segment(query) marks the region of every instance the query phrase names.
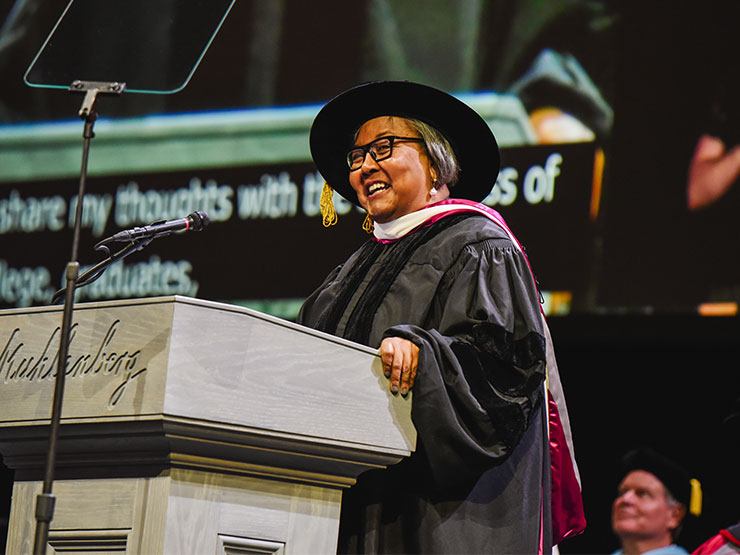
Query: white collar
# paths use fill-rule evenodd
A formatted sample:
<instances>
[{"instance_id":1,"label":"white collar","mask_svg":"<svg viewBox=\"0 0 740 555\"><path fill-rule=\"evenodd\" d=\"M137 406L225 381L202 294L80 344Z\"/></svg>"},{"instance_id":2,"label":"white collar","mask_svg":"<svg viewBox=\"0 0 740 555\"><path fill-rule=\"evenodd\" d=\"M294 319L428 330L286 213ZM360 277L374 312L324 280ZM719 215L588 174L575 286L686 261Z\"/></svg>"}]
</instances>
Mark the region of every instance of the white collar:
<instances>
[{"instance_id":1,"label":"white collar","mask_svg":"<svg viewBox=\"0 0 740 555\"><path fill-rule=\"evenodd\" d=\"M446 212L463 210L478 212L492 219L491 214L482 208L469 204L446 202L448 203L428 206L385 223L374 223L374 229L373 233L376 238L380 240L392 240L399 239L418 227L429 219L435 216Z\"/></svg>"},{"instance_id":2,"label":"white collar","mask_svg":"<svg viewBox=\"0 0 740 555\"><path fill-rule=\"evenodd\" d=\"M448 206L433 206L431 207L425 207L385 223L374 223L374 236L380 240L394 240L404 236L433 216L449 210Z\"/></svg>"}]
</instances>

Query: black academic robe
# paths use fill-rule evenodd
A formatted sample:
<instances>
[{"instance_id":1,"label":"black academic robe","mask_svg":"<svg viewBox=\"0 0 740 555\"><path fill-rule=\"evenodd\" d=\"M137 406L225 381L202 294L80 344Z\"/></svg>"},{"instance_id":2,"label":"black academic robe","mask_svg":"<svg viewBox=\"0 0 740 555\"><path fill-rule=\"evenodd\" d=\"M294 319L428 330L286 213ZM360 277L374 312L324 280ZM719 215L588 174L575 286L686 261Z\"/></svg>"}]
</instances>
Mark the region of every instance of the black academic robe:
<instances>
[{"instance_id":1,"label":"black academic robe","mask_svg":"<svg viewBox=\"0 0 740 555\"><path fill-rule=\"evenodd\" d=\"M484 216L468 213L451 214L390 243L369 241L331 274L303 305L298 322L376 348L385 336L405 337L420 347L419 369L412 392L412 419L418 433L417 450L411 457L386 469L367 471L343 496L338 551L353 553L535 553L550 549L549 459L543 397L545 370L545 340L539 298L526 258L500 227Z\"/></svg>"}]
</instances>

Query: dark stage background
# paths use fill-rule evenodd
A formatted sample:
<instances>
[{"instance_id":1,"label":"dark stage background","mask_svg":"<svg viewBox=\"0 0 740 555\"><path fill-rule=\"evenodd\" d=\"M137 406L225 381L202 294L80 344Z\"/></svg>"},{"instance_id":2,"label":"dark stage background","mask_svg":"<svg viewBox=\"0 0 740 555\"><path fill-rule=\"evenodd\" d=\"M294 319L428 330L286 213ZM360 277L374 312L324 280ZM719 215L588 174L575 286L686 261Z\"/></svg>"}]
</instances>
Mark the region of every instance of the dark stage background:
<instances>
[{"instance_id":1,"label":"dark stage background","mask_svg":"<svg viewBox=\"0 0 740 555\"><path fill-rule=\"evenodd\" d=\"M687 526L680 543L691 550L717 529L740 519L736 472L719 424L740 395L738 302L740 295L737 210L740 202L738 187L704 210L687 209L687 170L698 137L707 131L719 90L740 90L734 33L740 5L728 0L693 3L596 0L460 0L359 1L238 0L186 89L171 95L128 94L100 100L97 138L93 141L80 260L86 266L98 261L91 245L118 230L207 209L214 223L204 232L160 239L81 293L79 301L176 293L243 304L289 319L327 272L365 240L361 214L347 206L336 229L323 230L317 217L316 196L322 182L311 162L306 142L311 118L323 103L351 85L374 79L409 79L455 92L485 115L502 144L503 171L487 203L501 212L526 247L546 300L574 433L589 526L584 534L561 545L562 553L609 553L618 546L609 526L609 509L617 486L616 461L630 447L647 443L686 464L705 484L705 516ZM81 150L80 97L62 91L26 87L22 76L65 6L66 0L0 0L0 308L44 305L60 283L72 236L69 222ZM13 476L0 466L0 538L4 538ZM164 69L173 53L165 31L149 62ZM738 128L736 95L722 105L729 127ZM163 23L177 11L177 0L161 0ZM103 49L126 51L126 42L111 41ZM712 308L730 316L707 318L698 313Z\"/></svg>"}]
</instances>

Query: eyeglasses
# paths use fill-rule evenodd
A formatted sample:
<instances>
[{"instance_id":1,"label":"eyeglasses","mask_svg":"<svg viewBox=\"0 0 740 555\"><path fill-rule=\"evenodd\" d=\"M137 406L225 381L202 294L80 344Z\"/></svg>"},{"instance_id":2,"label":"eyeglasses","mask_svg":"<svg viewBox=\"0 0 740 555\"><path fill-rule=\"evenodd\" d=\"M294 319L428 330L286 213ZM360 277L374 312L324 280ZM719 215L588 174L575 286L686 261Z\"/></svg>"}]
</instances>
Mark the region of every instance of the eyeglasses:
<instances>
[{"instance_id":1,"label":"eyeglasses","mask_svg":"<svg viewBox=\"0 0 740 555\"><path fill-rule=\"evenodd\" d=\"M361 168L368 152L376 162L382 161L392 156L394 142L408 141L413 142L424 142L422 138L390 136L384 136L371 142L366 145L357 147L350 150L347 154L347 161L350 171L355 171Z\"/></svg>"}]
</instances>

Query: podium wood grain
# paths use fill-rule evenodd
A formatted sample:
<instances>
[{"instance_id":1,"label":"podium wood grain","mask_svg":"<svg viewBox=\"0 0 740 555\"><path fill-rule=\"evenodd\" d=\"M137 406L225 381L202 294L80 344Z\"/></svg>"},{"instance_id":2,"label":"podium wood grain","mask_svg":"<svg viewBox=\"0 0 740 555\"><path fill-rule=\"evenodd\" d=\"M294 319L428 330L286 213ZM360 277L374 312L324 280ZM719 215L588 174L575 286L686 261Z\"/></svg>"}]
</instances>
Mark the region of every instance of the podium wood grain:
<instances>
[{"instance_id":1,"label":"podium wood grain","mask_svg":"<svg viewBox=\"0 0 740 555\"><path fill-rule=\"evenodd\" d=\"M375 350L240 307L181 297L163 297L76 305L69 354L56 480L57 509L51 526L49 551L124 551L130 553L327 553L335 550L341 493L363 470L391 465L414 451L416 436L410 417L410 400L390 395ZM61 318L59 306L0 311L0 450L7 465L16 470L8 548L10 554L30 551L34 525L33 512L46 450Z\"/></svg>"}]
</instances>

